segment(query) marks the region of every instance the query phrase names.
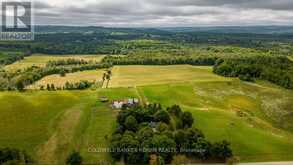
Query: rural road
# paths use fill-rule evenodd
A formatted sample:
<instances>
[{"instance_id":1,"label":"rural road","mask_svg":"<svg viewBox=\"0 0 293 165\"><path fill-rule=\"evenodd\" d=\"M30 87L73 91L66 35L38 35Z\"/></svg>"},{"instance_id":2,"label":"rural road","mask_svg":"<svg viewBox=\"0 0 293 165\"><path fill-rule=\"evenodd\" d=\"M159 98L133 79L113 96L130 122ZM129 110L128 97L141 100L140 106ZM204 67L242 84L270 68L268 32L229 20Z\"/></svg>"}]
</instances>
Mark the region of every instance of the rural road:
<instances>
[{"instance_id":1,"label":"rural road","mask_svg":"<svg viewBox=\"0 0 293 165\"><path fill-rule=\"evenodd\" d=\"M293 161L289 162L265 162L251 163L239 163L235 165L293 165ZM219 163L217 164L189 164L192 165L227 165L225 164Z\"/></svg>"}]
</instances>

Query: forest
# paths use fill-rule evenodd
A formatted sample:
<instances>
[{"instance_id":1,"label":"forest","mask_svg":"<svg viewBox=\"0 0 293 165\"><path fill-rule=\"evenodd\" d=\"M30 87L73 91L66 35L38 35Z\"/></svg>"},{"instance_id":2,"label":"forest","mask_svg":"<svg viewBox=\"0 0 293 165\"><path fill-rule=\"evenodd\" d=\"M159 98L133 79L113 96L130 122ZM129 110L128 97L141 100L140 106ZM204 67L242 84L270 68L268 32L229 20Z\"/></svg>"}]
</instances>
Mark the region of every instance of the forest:
<instances>
[{"instance_id":1,"label":"forest","mask_svg":"<svg viewBox=\"0 0 293 165\"><path fill-rule=\"evenodd\" d=\"M293 35L285 33L277 34L274 33L256 34L243 30L237 33L223 33L221 30L209 32L210 31L191 30L187 31L175 29L136 28L115 28L93 27L71 27L37 26L36 28L35 41L30 42L2 41L0 43L0 50L21 50L25 52L52 54L113 54L120 53L120 51L125 50L125 45L118 41L146 40L151 40L169 42L173 45L187 45L191 44L204 45L231 45L262 50L267 52L269 51L286 55L292 54L293 49L291 43ZM124 53L128 53L127 49Z\"/></svg>"},{"instance_id":2,"label":"forest","mask_svg":"<svg viewBox=\"0 0 293 165\"><path fill-rule=\"evenodd\" d=\"M293 53L293 47L290 34L257 34L227 33L184 31L165 29L142 29L112 28L93 27L81 29L73 29L71 33L65 32L66 26L55 33L46 33L46 28L43 27L39 30L43 33L36 33L36 40L31 42L0 42L0 48L3 52L0 57L0 64L5 65L10 64L34 53L57 54L103 54L107 55L99 65L175 65L182 64L197 65L214 66L214 73L224 76L233 77L238 77L242 80L249 81L253 81L257 79L266 80L291 90L292 86L292 61L287 58ZM16 73L8 73L5 71L1 71L1 89L16 89L15 85L3 85L9 84L6 78L14 80L17 77L15 84L19 86L30 84L46 75L55 74L62 71L71 72L101 68L94 63L72 59L74 60L61 61L49 61L46 69L40 69L32 68ZM17 50L21 53L10 53ZM47 29L48 32L54 27L51 27ZM24 76L15 76L20 74ZM24 83L18 83L19 80ZM79 68L70 66L78 66Z\"/></svg>"},{"instance_id":3,"label":"forest","mask_svg":"<svg viewBox=\"0 0 293 165\"><path fill-rule=\"evenodd\" d=\"M247 81L254 81L258 79L266 80L286 88L291 89L293 88L293 62L288 59L288 58L280 56L281 57L259 56L253 56L255 57L230 58L222 59L218 59L214 67L214 72L220 75L231 77L238 77L242 80Z\"/></svg>"}]
</instances>

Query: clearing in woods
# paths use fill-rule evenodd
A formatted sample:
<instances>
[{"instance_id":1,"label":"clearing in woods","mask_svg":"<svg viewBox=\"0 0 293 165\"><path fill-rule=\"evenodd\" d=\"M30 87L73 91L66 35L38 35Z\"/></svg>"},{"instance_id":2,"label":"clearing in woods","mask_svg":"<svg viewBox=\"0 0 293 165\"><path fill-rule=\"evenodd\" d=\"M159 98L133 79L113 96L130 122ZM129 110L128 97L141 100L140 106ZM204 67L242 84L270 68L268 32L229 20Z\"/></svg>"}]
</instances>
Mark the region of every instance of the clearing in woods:
<instances>
[{"instance_id":1,"label":"clearing in woods","mask_svg":"<svg viewBox=\"0 0 293 165\"><path fill-rule=\"evenodd\" d=\"M43 78L35 83L29 86L28 85L28 89L39 89L41 86L46 87L47 84L54 84L56 88L57 87L62 87L64 86L66 82L75 83L79 82L82 80L86 80L92 82L101 82L102 80L103 73L106 72L103 70L91 70L87 71L83 71L79 72L71 73L66 74L66 76L62 77L58 74L47 76Z\"/></svg>"},{"instance_id":2,"label":"clearing in woods","mask_svg":"<svg viewBox=\"0 0 293 165\"><path fill-rule=\"evenodd\" d=\"M39 54L36 54L26 57L22 60L16 62L10 65L5 66L5 69L14 71L12 70L24 69L33 66L37 66L41 67L45 66L48 61L64 60L69 59L82 59L88 61L95 61L100 62L104 57L104 55L49 55Z\"/></svg>"}]
</instances>

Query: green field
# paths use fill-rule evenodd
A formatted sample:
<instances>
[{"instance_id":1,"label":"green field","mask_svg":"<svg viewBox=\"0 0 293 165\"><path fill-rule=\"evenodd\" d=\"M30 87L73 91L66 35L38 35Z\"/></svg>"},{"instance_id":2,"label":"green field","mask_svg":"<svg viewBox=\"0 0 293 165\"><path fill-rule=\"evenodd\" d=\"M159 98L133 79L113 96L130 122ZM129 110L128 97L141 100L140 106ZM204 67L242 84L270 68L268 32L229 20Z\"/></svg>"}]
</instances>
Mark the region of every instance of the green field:
<instances>
[{"instance_id":1,"label":"green field","mask_svg":"<svg viewBox=\"0 0 293 165\"><path fill-rule=\"evenodd\" d=\"M258 161L270 161L293 160L293 145L292 120L288 114L292 113L293 99L293 92L264 82L255 83L247 83L235 79L225 78L213 74L210 67L196 67L185 65L178 65L174 66L117 66L112 69L113 76L110 82L112 88L80 91L56 91L52 92L40 91L28 91L23 93L13 92L0 92L0 133L0 146L7 146L27 150L38 162L63 164L66 157L72 150L79 150L87 163L94 163L105 160L112 162L110 156L105 153L88 152L89 148L102 148L107 146L107 139L113 130L117 111L112 110L108 103L99 103L98 96L107 96L110 100L137 97L146 103L159 102L165 107L177 104L181 106L183 110L192 112L195 118L195 126L201 129L209 139L213 141L226 139L230 141L234 152L243 162ZM63 81L58 76L49 81L56 82ZM82 77L85 72L79 72L77 77Z\"/></svg>"},{"instance_id":2,"label":"green field","mask_svg":"<svg viewBox=\"0 0 293 165\"><path fill-rule=\"evenodd\" d=\"M28 92L24 93L8 92L4 92L0 93L0 102L2 106L0 108L0 129L1 133L0 142L0 147L11 147L26 150L38 163L45 164L63 164L67 156L74 150L81 151L84 158L86 158L85 162L91 163L106 160L111 160L108 154L102 153L88 152L88 148L99 148L108 146L106 136L110 137L116 118L117 112L113 111L108 104L103 104L97 101L99 96L106 96L112 99L117 99L127 97L135 97L137 92L133 89L122 88L111 90L100 89L98 92L89 90L85 91L79 91L67 92L63 91L55 92Z\"/></svg>"},{"instance_id":3,"label":"green field","mask_svg":"<svg viewBox=\"0 0 293 165\"><path fill-rule=\"evenodd\" d=\"M159 84L178 83L191 82L195 82L226 81L230 81L233 79L224 78L211 73L212 67L201 66L179 65L172 66L116 66L112 68L113 75L109 84L109 87L115 88L118 87L130 87L150 85ZM63 86L67 81L73 83L81 81L79 80L97 81L101 81L103 76L104 70L97 70L93 71L86 71L67 74L66 73L66 77L62 77L59 75L53 75L47 76L28 87L34 89L39 89L40 86L45 86L48 84L53 84L58 87Z\"/></svg>"},{"instance_id":4,"label":"green field","mask_svg":"<svg viewBox=\"0 0 293 165\"><path fill-rule=\"evenodd\" d=\"M162 66L142 66L136 65L138 66L115 66L112 71L113 75L112 79L110 83L110 87L128 87L139 86L159 84L178 83L188 82L201 81L229 81L229 79L221 77L211 73L213 67L197 66L184 65Z\"/></svg>"},{"instance_id":5,"label":"green field","mask_svg":"<svg viewBox=\"0 0 293 165\"><path fill-rule=\"evenodd\" d=\"M102 55L50 55L38 54L34 54L34 55L26 57L22 60L14 63L5 67L6 70L15 70L27 68L33 66L38 66L40 67L45 66L48 61L59 60L74 59L82 59L88 61L97 61L97 62L101 61L104 56Z\"/></svg>"},{"instance_id":6,"label":"green field","mask_svg":"<svg viewBox=\"0 0 293 165\"><path fill-rule=\"evenodd\" d=\"M292 93L288 93L283 91L263 88L237 82L207 83L195 83L176 85L162 85L143 87L139 88L140 94L149 102L159 102L166 106L177 104L181 106L184 110L192 112L195 118L195 126L201 129L209 139L214 141L227 139L231 142L233 150L237 156L240 156L242 161L269 161L292 160L293 148L292 133L284 131L273 126L270 121L272 120L271 116L266 116L265 112L274 110L265 105L267 101L277 107L292 107L293 103L289 101L282 103L278 102L278 99L289 97L293 99ZM279 98L274 100L272 96L270 100L263 95L270 94L278 95ZM243 118L236 114L240 111L246 114ZM281 112L273 112L273 115L280 115Z\"/></svg>"}]
</instances>

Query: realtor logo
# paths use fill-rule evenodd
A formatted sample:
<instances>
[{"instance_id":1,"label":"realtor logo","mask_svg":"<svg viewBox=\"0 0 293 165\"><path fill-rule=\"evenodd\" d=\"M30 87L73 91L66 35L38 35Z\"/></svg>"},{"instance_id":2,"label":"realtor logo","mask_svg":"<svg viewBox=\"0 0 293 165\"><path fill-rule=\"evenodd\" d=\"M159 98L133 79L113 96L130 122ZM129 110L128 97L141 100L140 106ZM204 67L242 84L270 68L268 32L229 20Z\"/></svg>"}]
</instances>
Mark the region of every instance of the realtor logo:
<instances>
[{"instance_id":1,"label":"realtor logo","mask_svg":"<svg viewBox=\"0 0 293 165\"><path fill-rule=\"evenodd\" d=\"M14 2L8 1L10 2L3 2L1 3L2 7L1 6L2 11L2 15L0 36L0 40L33 40L34 36L33 36L32 15L32 6L31 2Z\"/></svg>"}]
</instances>

